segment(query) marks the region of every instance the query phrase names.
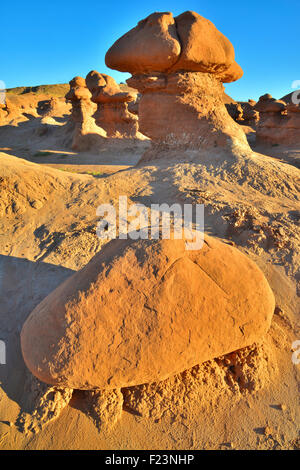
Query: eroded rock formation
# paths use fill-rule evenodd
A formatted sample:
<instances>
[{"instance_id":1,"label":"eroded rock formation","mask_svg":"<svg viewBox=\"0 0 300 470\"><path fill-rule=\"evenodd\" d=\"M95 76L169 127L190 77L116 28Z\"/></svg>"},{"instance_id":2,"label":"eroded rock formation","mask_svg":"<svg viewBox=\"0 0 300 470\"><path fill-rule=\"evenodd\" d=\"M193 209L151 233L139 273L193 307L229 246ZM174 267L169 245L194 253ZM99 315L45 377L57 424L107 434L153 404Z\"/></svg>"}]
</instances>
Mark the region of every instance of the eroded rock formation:
<instances>
[{"instance_id":1,"label":"eroded rock formation","mask_svg":"<svg viewBox=\"0 0 300 470\"><path fill-rule=\"evenodd\" d=\"M37 108L37 112L42 118L51 117L62 117L70 112L70 103L68 102L66 103L65 99L58 97L51 97L50 99L44 100L39 101L38 104Z\"/></svg>"},{"instance_id":2,"label":"eroded rock formation","mask_svg":"<svg viewBox=\"0 0 300 470\"><path fill-rule=\"evenodd\" d=\"M240 103L236 102L237 103L226 103L225 105L227 110L229 114L235 122L241 123L243 119L243 111L242 107Z\"/></svg>"},{"instance_id":3,"label":"eroded rock formation","mask_svg":"<svg viewBox=\"0 0 300 470\"><path fill-rule=\"evenodd\" d=\"M7 112L6 104L2 103L0 103L0 123L1 125L4 124L5 121L8 113Z\"/></svg>"},{"instance_id":4,"label":"eroded rock formation","mask_svg":"<svg viewBox=\"0 0 300 470\"><path fill-rule=\"evenodd\" d=\"M223 102L224 88L222 83L235 81L243 75L242 69L235 61L234 48L230 42L210 21L191 11L188 11L174 18L172 13L154 13L138 23L138 25L115 42L106 55L106 63L108 67L133 74L127 83L138 90L142 95L139 105L139 130L157 143L172 146L184 145L190 147L203 148L223 146L237 140L247 145L246 138L241 128L228 115Z\"/></svg>"},{"instance_id":5,"label":"eroded rock formation","mask_svg":"<svg viewBox=\"0 0 300 470\"><path fill-rule=\"evenodd\" d=\"M288 145L292 145L300 143L300 106L292 103L287 104L282 100L277 100L267 93L266 95L261 96L254 108L258 111L260 117L257 129L257 136L256 138L258 143L283 144Z\"/></svg>"},{"instance_id":6,"label":"eroded rock formation","mask_svg":"<svg viewBox=\"0 0 300 470\"><path fill-rule=\"evenodd\" d=\"M86 83L91 93L92 101L98 106L94 115L97 125L105 130L107 134L107 137L125 137L130 138L138 136L138 117L130 112L128 108L128 103L135 101L135 95L129 92L123 92L113 78L108 75L100 73L96 71L91 71L86 78Z\"/></svg>"},{"instance_id":7,"label":"eroded rock formation","mask_svg":"<svg viewBox=\"0 0 300 470\"><path fill-rule=\"evenodd\" d=\"M17 105L12 102L8 100L7 100L5 104L0 104L0 124L3 125L9 124L13 123L15 119L22 115L23 110L19 108L18 107Z\"/></svg>"},{"instance_id":8,"label":"eroded rock formation","mask_svg":"<svg viewBox=\"0 0 300 470\"><path fill-rule=\"evenodd\" d=\"M242 120L243 120L242 124L255 127L257 124L259 120L259 113L255 108L256 102L253 100L249 99L248 102L242 102L240 103L242 110Z\"/></svg>"},{"instance_id":9,"label":"eroded rock formation","mask_svg":"<svg viewBox=\"0 0 300 470\"><path fill-rule=\"evenodd\" d=\"M268 330L275 306L273 294L263 274L255 264L237 249L207 236L201 250L186 251L185 240L112 240L80 271L71 276L37 306L26 321L21 332L21 341L23 356L28 367L34 375L44 382L62 387L81 389L113 389L162 380L210 359L250 345L259 339Z\"/></svg>"},{"instance_id":10,"label":"eroded rock formation","mask_svg":"<svg viewBox=\"0 0 300 470\"><path fill-rule=\"evenodd\" d=\"M225 104L227 110L229 114L238 124L243 125L255 127L259 120L259 112L255 109L256 101L249 99L248 102L244 102L228 103Z\"/></svg>"},{"instance_id":11,"label":"eroded rock formation","mask_svg":"<svg viewBox=\"0 0 300 470\"><path fill-rule=\"evenodd\" d=\"M91 100L91 94L86 85L85 79L77 76L72 79L69 83L71 88L64 98L72 103L71 122L72 134L72 141L71 145L74 150L88 150L94 145L98 143L100 139L106 136L105 131L97 126L93 117L93 115L96 109L96 105Z\"/></svg>"}]
</instances>

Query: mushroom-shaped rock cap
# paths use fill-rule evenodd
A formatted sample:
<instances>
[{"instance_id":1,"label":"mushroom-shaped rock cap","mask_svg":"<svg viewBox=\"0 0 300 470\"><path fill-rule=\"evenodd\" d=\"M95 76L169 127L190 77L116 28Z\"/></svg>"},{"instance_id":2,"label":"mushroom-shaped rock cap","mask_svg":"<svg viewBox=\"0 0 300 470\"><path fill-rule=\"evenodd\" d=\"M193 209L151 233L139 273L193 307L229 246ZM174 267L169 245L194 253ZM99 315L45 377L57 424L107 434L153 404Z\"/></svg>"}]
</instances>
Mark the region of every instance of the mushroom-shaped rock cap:
<instances>
[{"instance_id":1,"label":"mushroom-shaped rock cap","mask_svg":"<svg viewBox=\"0 0 300 470\"><path fill-rule=\"evenodd\" d=\"M236 81L242 77L243 75L243 71L239 64L238 65L235 61L228 69L222 72L220 72L220 76L219 77L221 82L224 83L230 83Z\"/></svg>"},{"instance_id":2,"label":"mushroom-shaped rock cap","mask_svg":"<svg viewBox=\"0 0 300 470\"><path fill-rule=\"evenodd\" d=\"M137 26L117 40L108 51L105 58L106 65L113 69L134 74L141 73L150 73L153 71L165 72L178 60L181 50L180 44L176 30L175 20L170 12L160 13L155 12L139 22Z\"/></svg>"},{"instance_id":3,"label":"mushroom-shaped rock cap","mask_svg":"<svg viewBox=\"0 0 300 470\"><path fill-rule=\"evenodd\" d=\"M86 82L84 78L80 76L77 76L72 79L71 78L70 83L69 81L70 87L86 87Z\"/></svg>"},{"instance_id":4,"label":"mushroom-shaped rock cap","mask_svg":"<svg viewBox=\"0 0 300 470\"><path fill-rule=\"evenodd\" d=\"M259 100L256 104L254 109L262 113L279 113L286 109L286 104L285 102L281 100L277 100L270 95L268 94L264 94L266 95L261 96Z\"/></svg>"},{"instance_id":5,"label":"mushroom-shaped rock cap","mask_svg":"<svg viewBox=\"0 0 300 470\"><path fill-rule=\"evenodd\" d=\"M193 11L187 11L174 19L171 13L154 13L138 23L138 25L116 41L106 54L106 65L114 69L135 74L144 74L154 72L170 73L180 71L204 72L218 74L221 81L228 82L235 81L243 75L242 70L234 60L234 49L230 41L215 27L213 23Z\"/></svg>"},{"instance_id":6,"label":"mushroom-shaped rock cap","mask_svg":"<svg viewBox=\"0 0 300 470\"><path fill-rule=\"evenodd\" d=\"M274 296L263 274L255 264L237 249L207 236L202 249L193 251L185 250L185 240L112 240L81 270L71 276L37 306L26 321L21 332L21 344L24 360L33 374L46 383L78 389L112 389L162 380L202 362L247 346L258 340L269 328L274 308Z\"/></svg>"},{"instance_id":7,"label":"mushroom-shaped rock cap","mask_svg":"<svg viewBox=\"0 0 300 470\"><path fill-rule=\"evenodd\" d=\"M86 82L88 87L92 94L92 101L99 103L122 103L132 101L134 100L134 94L127 92L122 92L119 85L116 82L111 76L94 71L91 71L86 78Z\"/></svg>"},{"instance_id":8,"label":"mushroom-shaped rock cap","mask_svg":"<svg viewBox=\"0 0 300 470\"><path fill-rule=\"evenodd\" d=\"M196 13L192 11L186 11L175 18L177 32L181 45L181 54L179 59L172 68L173 71L183 70L186 71L196 71L212 73L222 72L228 69L234 62L235 55L233 46L229 40L218 30L212 22Z\"/></svg>"},{"instance_id":9,"label":"mushroom-shaped rock cap","mask_svg":"<svg viewBox=\"0 0 300 470\"><path fill-rule=\"evenodd\" d=\"M85 82L86 80L86 86L88 87L92 94L100 87L104 87L106 85L106 81L104 77L104 74L102 74L97 71L93 70L94 71L90 71L86 77Z\"/></svg>"},{"instance_id":10,"label":"mushroom-shaped rock cap","mask_svg":"<svg viewBox=\"0 0 300 470\"><path fill-rule=\"evenodd\" d=\"M70 85L70 89L65 96L66 100L70 101L85 100L90 100L92 95L91 94L86 85L86 83L85 79L79 76L75 76L69 83Z\"/></svg>"}]
</instances>

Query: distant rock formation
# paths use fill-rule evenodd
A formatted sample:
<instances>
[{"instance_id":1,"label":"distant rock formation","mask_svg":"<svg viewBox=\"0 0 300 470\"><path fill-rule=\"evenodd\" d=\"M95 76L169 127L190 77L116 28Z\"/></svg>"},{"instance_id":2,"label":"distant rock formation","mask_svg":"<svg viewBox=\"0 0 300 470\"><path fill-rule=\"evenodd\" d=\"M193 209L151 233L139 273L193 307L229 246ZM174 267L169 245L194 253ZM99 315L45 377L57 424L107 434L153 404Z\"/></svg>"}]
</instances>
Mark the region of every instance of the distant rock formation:
<instances>
[{"instance_id":1,"label":"distant rock formation","mask_svg":"<svg viewBox=\"0 0 300 470\"><path fill-rule=\"evenodd\" d=\"M257 129L257 134L256 139L258 143L280 144L291 145L300 143L300 106L292 103L288 104L282 100L275 100L270 94L262 95L254 108L258 111L260 117Z\"/></svg>"},{"instance_id":2,"label":"distant rock formation","mask_svg":"<svg viewBox=\"0 0 300 470\"><path fill-rule=\"evenodd\" d=\"M100 73L96 71L91 71L86 78L86 83L91 95L91 99L96 105L96 110L94 115L96 123L99 127L105 130L107 137L116 138L134 138L138 137L138 116L129 111L128 104L135 101L135 95L130 92L123 92L113 78L108 75Z\"/></svg>"},{"instance_id":3,"label":"distant rock formation","mask_svg":"<svg viewBox=\"0 0 300 470\"><path fill-rule=\"evenodd\" d=\"M243 74L241 67L235 62L233 45L210 21L191 11L187 11L173 19L172 13L154 13L138 23L138 25L115 42L106 55L106 65L117 70L130 72L133 76L126 82L141 93L139 108L139 127L141 132L149 137L157 144L165 144L172 147L181 146L196 148L224 147L235 141L243 142L247 146L246 137L242 130L229 116L224 105L224 89L222 84L238 80Z\"/></svg>"},{"instance_id":4,"label":"distant rock formation","mask_svg":"<svg viewBox=\"0 0 300 470\"><path fill-rule=\"evenodd\" d=\"M256 102L253 100L249 99L248 102L244 102L228 103L225 104L227 110L229 114L238 124L242 125L255 127L259 119L259 111L255 110L255 106Z\"/></svg>"},{"instance_id":5,"label":"distant rock formation","mask_svg":"<svg viewBox=\"0 0 300 470\"><path fill-rule=\"evenodd\" d=\"M70 89L65 97L67 101L70 101L72 105L72 110L70 118L72 137L71 147L75 150L82 150L80 151L88 150L96 144L101 142L101 141L106 135L105 131L97 126L93 117L92 117L96 109L96 105L91 100L91 94L87 86L84 78L77 76L72 79L69 83L70 85Z\"/></svg>"},{"instance_id":6,"label":"distant rock formation","mask_svg":"<svg viewBox=\"0 0 300 470\"><path fill-rule=\"evenodd\" d=\"M229 114L234 120L235 121L239 123L243 120L243 110L241 104L238 102L234 103L226 103L225 105L227 110Z\"/></svg>"},{"instance_id":7,"label":"distant rock formation","mask_svg":"<svg viewBox=\"0 0 300 470\"><path fill-rule=\"evenodd\" d=\"M242 123L243 125L252 126L256 126L259 120L259 113L255 108L256 102L253 100L249 99L248 102L240 102L240 103L242 110Z\"/></svg>"},{"instance_id":8,"label":"distant rock formation","mask_svg":"<svg viewBox=\"0 0 300 470\"><path fill-rule=\"evenodd\" d=\"M11 101L7 99L5 104L0 104L0 125L4 125L9 124L18 118L22 114L24 110L19 108L18 106Z\"/></svg>"},{"instance_id":9,"label":"distant rock formation","mask_svg":"<svg viewBox=\"0 0 300 470\"><path fill-rule=\"evenodd\" d=\"M37 108L37 112L42 118L51 117L61 117L70 112L70 103L66 102L67 101L63 98L59 97L51 97L50 99L44 100L39 101L38 104Z\"/></svg>"}]
</instances>

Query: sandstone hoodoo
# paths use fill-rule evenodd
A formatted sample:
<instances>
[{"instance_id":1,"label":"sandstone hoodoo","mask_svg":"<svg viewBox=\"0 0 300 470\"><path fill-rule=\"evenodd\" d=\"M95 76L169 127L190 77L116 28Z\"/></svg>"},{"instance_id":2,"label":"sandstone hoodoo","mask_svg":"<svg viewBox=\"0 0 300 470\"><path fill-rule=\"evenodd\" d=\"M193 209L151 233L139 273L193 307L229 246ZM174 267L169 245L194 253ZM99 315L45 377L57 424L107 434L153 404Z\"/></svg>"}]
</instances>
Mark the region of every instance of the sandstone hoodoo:
<instances>
[{"instance_id":1,"label":"sandstone hoodoo","mask_svg":"<svg viewBox=\"0 0 300 470\"><path fill-rule=\"evenodd\" d=\"M172 13L154 13L138 23L138 25L115 42L106 55L106 66L125 72L130 72L133 76L126 82L142 94L139 106L139 130L157 143L164 143L172 146L185 145L204 148L227 145L231 141L238 140L247 145L245 136L242 130L230 117L226 111L223 101L224 91L223 83L238 80L244 74L241 68L235 61L234 48L230 42L210 21L191 11L188 11L174 18Z\"/></svg>"},{"instance_id":2,"label":"sandstone hoodoo","mask_svg":"<svg viewBox=\"0 0 300 470\"><path fill-rule=\"evenodd\" d=\"M21 343L24 360L33 374L46 383L77 389L112 389L145 383L159 381L213 358L247 346L260 339L268 330L274 309L274 296L263 274L257 266L237 249L207 236L200 251L186 251L184 240L112 240L83 269L70 277L37 306L26 321L21 332Z\"/></svg>"},{"instance_id":3,"label":"sandstone hoodoo","mask_svg":"<svg viewBox=\"0 0 300 470\"><path fill-rule=\"evenodd\" d=\"M129 137L127 138L137 137L138 129L138 117L130 112L128 108L128 103L134 102L135 98L134 94L127 92L123 92L113 78L108 75L100 73L96 71L91 71L86 78L87 85L92 95L92 101L97 104L97 109L94 116L95 116L96 124L105 130L108 137Z\"/></svg>"},{"instance_id":4,"label":"sandstone hoodoo","mask_svg":"<svg viewBox=\"0 0 300 470\"><path fill-rule=\"evenodd\" d=\"M287 104L282 100L277 100L269 94L262 95L254 108L259 112L259 121L257 129L257 142L261 143L294 145L295 144L300 143L300 106L292 103Z\"/></svg>"},{"instance_id":5,"label":"sandstone hoodoo","mask_svg":"<svg viewBox=\"0 0 300 470\"><path fill-rule=\"evenodd\" d=\"M72 103L71 124L73 133L71 147L76 150L87 150L94 144L94 140L106 136L105 131L97 126L93 117L92 117L96 109L96 105L91 100L91 94L87 86L84 78L78 76L75 77L69 82L70 86L70 91L65 95L66 100Z\"/></svg>"},{"instance_id":6,"label":"sandstone hoodoo","mask_svg":"<svg viewBox=\"0 0 300 470\"><path fill-rule=\"evenodd\" d=\"M242 117L243 121L242 124L252 126L256 126L259 120L259 113L255 108L256 102L253 100L249 99L248 102L242 102L240 103L242 108Z\"/></svg>"},{"instance_id":7,"label":"sandstone hoodoo","mask_svg":"<svg viewBox=\"0 0 300 470\"><path fill-rule=\"evenodd\" d=\"M226 108L230 116L238 123L242 125L250 126L255 127L259 119L259 112L255 108L256 102L251 99L247 102L225 103Z\"/></svg>"}]
</instances>

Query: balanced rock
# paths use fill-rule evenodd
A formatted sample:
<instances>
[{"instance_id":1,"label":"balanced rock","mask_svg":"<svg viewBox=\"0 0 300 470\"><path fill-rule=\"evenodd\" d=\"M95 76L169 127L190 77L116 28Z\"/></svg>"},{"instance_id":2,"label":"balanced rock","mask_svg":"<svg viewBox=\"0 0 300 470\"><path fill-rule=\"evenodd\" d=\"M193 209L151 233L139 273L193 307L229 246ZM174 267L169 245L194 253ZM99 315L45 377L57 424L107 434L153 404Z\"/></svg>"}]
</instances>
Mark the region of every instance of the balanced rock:
<instances>
[{"instance_id":1,"label":"balanced rock","mask_svg":"<svg viewBox=\"0 0 300 470\"><path fill-rule=\"evenodd\" d=\"M113 78L105 74L101 74L96 71L91 71L86 78L86 83L91 93L93 102L97 104L97 109L94 115L96 123L100 128L104 129L108 137L137 137L138 129L138 117L130 112L128 108L128 103L135 101L135 96L129 92L122 92L119 85L115 81Z\"/></svg>"},{"instance_id":2,"label":"balanced rock","mask_svg":"<svg viewBox=\"0 0 300 470\"><path fill-rule=\"evenodd\" d=\"M235 62L233 45L210 21L191 11L188 11L174 18L171 13L154 13L142 21L134 28L115 42L106 55L106 65L114 69L130 72L133 76L126 82L142 94L139 106L139 128L141 132L152 139L156 143L172 146L181 145L204 148L229 145L231 140L238 140L247 145L246 138L241 128L230 119L223 103L224 88L222 83L235 81L243 75L241 67Z\"/></svg>"},{"instance_id":3,"label":"balanced rock","mask_svg":"<svg viewBox=\"0 0 300 470\"><path fill-rule=\"evenodd\" d=\"M95 143L95 141L107 136L106 135L105 131L97 126L93 117L93 115L96 109L96 105L91 100L91 94L87 86L84 78L77 76L72 79L69 83L71 88L65 97L67 101L71 102L72 106L71 119L70 125L72 133L72 140L71 147L76 150L82 150L80 151L89 150Z\"/></svg>"},{"instance_id":4,"label":"balanced rock","mask_svg":"<svg viewBox=\"0 0 300 470\"><path fill-rule=\"evenodd\" d=\"M274 309L274 296L263 274L256 264L235 248L207 236L202 249L197 251L185 250L185 240L112 240L81 270L70 277L37 306L26 321L21 332L21 343L24 360L33 374L46 383L77 389L113 389L162 380L205 361L247 346L259 340L268 330Z\"/></svg>"}]
</instances>

